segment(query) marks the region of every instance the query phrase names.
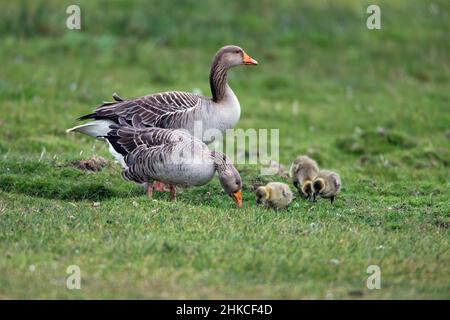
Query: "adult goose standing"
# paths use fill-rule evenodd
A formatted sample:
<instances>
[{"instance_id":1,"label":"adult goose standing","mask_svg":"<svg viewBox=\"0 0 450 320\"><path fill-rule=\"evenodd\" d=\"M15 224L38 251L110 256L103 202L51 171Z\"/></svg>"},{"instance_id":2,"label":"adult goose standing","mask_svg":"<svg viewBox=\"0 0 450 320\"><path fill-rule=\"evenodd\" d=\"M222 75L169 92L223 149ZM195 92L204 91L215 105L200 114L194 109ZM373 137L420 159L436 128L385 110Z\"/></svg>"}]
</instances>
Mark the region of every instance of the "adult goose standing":
<instances>
[{"instance_id":1,"label":"adult goose standing","mask_svg":"<svg viewBox=\"0 0 450 320\"><path fill-rule=\"evenodd\" d=\"M176 191L175 186L181 186L186 187L203 185L209 182L217 171L220 183L225 192L233 199L238 206L242 207L242 181L239 173L226 155L217 151L210 151L205 143L182 130L157 128L153 127L140 129L126 125L111 125L110 130L104 137L110 145L110 149L124 169L122 175L124 179L144 185L149 199L152 195L154 181L159 181L170 186L172 200L176 200Z\"/></svg>"},{"instance_id":2,"label":"adult goose standing","mask_svg":"<svg viewBox=\"0 0 450 320\"><path fill-rule=\"evenodd\" d=\"M239 101L227 82L227 71L232 67L242 65L258 65L257 61L250 57L239 46L229 45L221 48L216 54L213 60L209 76L212 98L192 93L175 91L153 94L133 99L123 99L113 94L114 102L106 102L96 107L95 111L79 118L79 120L94 120L67 130L84 133L94 137L102 137L106 135L111 124L118 124L120 120L139 127L155 127L175 129L185 129L190 133L206 143L212 142L217 135L234 126L240 118L240 106ZM203 135L208 129L208 137Z\"/></svg>"}]
</instances>

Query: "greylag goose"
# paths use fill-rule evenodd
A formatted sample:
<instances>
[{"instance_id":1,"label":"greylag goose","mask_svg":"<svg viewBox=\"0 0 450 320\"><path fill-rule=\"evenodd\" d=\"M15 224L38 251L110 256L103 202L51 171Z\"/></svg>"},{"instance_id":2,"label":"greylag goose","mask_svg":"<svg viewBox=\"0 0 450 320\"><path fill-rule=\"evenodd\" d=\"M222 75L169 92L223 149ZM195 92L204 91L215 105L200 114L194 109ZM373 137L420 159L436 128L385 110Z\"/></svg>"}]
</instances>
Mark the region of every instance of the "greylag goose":
<instances>
[{"instance_id":1,"label":"greylag goose","mask_svg":"<svg viewBox=\"0 0 450 320\"><path fill-rule=\"evenodd\" d=\"M292 177L293 183L295 187L298 191L304 198L308 198L312 193L311 181L316 177L319 171L319 168L316 161L305 155L297 157L292 164L290 170L290 176Z\"/></svg>"},{"instance_id":2,"label":"greylag goose","mask_svg":"<svg viewBox=\"0 0 450 320\"><path fill-rule=\"evenodd\" d=\"M109 142L110 151L116 158L124 169L122 173L123 178L145 186L148 197L151 198L153 190L152 181L159 181L170 186L172 200L176 200L176 191L175 186L181 186L186 187L203 185L209 182L217 171L219 180L223 189L235 202L238 206L242 207L242 196L241 192L242 182L240 175L227 156L217 151L210 151L202 141L181 130L150 127L151 128L137 128L125 125L111 125L110 131L103 137Z\"/></svg>"},{"instance_id":3,"label":"greylag goose","mask_svg":"<svg viewBox=\"0 0 450 320\"><path fill-rule=\"evenodd\" d=\"M339 175L335 172L328 170L321 170L318 174L316 178L313 180L312 185L313 190L312 201L315 201L317 195L323 198L330 199L331 203L333 203L335 196L340 192L341 184L341 180Z\"/></svg>"},{"instance_id":4,"label":"greylag goose","mask_svg":"<svg viewBox=\"0 0 450 320\"><path fill-rule=\"evenodd\" d=\"M174 91L154 94L132 99L123 99L115 94L113 102L106 102L96 107L95 111L79 118L79 120L94 120L88 123L83 124L67 130L68 132L73 131L84 133L94 137L103 137L111 124L118 124L120 120L139 127L155 127L175 129L185 129L192 134L201 134L201 139L208 144L215 139L214 133L209 137L203 137L204 132L211 129L218 130L222 133L227 129L232 128L238 121L240 117L240 106L239 101L227 82L227 71L232 67L242 65L258 65L257 61L250 57L239 46L229 45L221 48L214 57L210 71L210 83L212 98L207 97L192 93ZM197 122L201 123L201 129L194 133L194 129Z\"/></svg>"},{"instance_id":5,"label":"greylag goose","mask_svg":"<svg viewBox=\"0 0 450 320\"><path fill-rule=\"evenodd\" d=\"M258 187L255 192L257 200L257 204L263 204L272 208L277 209L282 209L288 206L292 202L293 198L293 194L288 185L283 183L277 182L271 182L264 186Z\"/></svg>"}]
</instances>

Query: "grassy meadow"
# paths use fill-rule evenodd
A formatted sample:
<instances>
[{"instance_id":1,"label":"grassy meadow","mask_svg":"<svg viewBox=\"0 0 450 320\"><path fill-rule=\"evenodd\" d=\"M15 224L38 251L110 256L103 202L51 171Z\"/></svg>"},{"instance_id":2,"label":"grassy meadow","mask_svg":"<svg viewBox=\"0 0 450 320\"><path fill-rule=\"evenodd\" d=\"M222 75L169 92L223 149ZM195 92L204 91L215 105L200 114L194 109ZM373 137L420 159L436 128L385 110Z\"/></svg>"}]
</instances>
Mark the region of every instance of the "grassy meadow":
<instances>
[{"instance_id":1,"label":"grassy meadow","mask_svg":"<svg viewBox=\"0 0 450 320\"><path fill-rule=\"evenodd\" d=\"M81 8L82 27L80 31L66 29L66 8L71 1L0 1L0 220L0 299L212 298L325 299L450 299L450 176L449 172L450 150L450 6L447 0L419 1L236 1L77 1ZM339 171L344 185L333 206L327 200L310 204L298 198L287 210L278 212L256 207L251 188L254 183L273 180L288 181L281 177L261 177L256 165L238 166L244 181L243 208L239 210L223 192L216 178L206 186L181 191L176 202L170 202L168 194L157 194L149 201L140 187L120 179L120 166L113 161L104 143L81 135L66 135L65 130L75 124L76 118L91 111L99 102L111 100L113 91L127 98L168 90L200 91L209 96L208 73L213 54L224 44L238 44L260 63L257 67L238 67L230 71L229 82L241 102L242 113L237 128L278 128L280 132L280 162L288 167L297 154L307 154L315 158L321 167ZM100 155L110 161L99 173L78 169L75 163ZM367 5L378 4L381 8L382 29L366 29ZM78 265L81 270L81 290L66 289L67 266ZM378 265L381 270L381 290L369 290L366 285L368 265Z\"/></svg>"}]
</instances>

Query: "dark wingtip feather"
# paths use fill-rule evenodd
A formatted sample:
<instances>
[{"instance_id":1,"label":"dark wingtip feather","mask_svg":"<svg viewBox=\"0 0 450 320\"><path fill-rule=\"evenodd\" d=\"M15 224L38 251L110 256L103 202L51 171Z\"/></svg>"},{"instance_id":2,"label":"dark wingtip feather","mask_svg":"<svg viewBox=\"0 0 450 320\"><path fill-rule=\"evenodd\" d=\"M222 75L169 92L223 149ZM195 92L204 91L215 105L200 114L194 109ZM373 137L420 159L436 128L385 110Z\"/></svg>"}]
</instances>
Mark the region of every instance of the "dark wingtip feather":
<instances>
[{"instance_id":1,"label":"dark wingtip feather","mask_svg":"<svg viewBox=\"0 0 450 320\"><path fill-rule=\"evenodd\" d=\"M77 119L79 121L81 121L89 119L96 119L96 113L92 113L85 115Z\"/></svg>"},{"instance_id":2,"label":"dark wingtip feather","mask_svg":"<svg viewBox=\"0 0 450 320\"><path fill-rule=\"evenodd\" d=\"M121 155L125 157L128 153L123 147L119 141L120 140L120 136L118 135L118 131L120 127L114 124L110 126L111 131L104 138L108 140L116 152L120 153Z\"/></svg>"}]
</instances>

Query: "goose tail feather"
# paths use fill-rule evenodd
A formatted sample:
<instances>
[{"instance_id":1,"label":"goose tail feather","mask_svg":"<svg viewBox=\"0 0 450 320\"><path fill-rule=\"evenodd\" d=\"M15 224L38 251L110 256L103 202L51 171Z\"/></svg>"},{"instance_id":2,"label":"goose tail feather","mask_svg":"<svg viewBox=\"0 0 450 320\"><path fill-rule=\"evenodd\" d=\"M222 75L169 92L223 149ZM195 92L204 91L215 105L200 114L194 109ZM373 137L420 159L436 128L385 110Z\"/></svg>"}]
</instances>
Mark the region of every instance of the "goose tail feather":
<instances>
[{"instance_id":1,"label":"goose tail feather","mask_svg":"<svg viewBox=\"0 0 450 320\"><path fill-rule=\"evenodd\" d=\"M79 132L95 138L102 138L108 135L108 134L112 129L109 127L114 124L114 122L109 120L96 120L80 125L74 127L66 130L67 133L74 132Z\"/></svg>"}]
</instances>

